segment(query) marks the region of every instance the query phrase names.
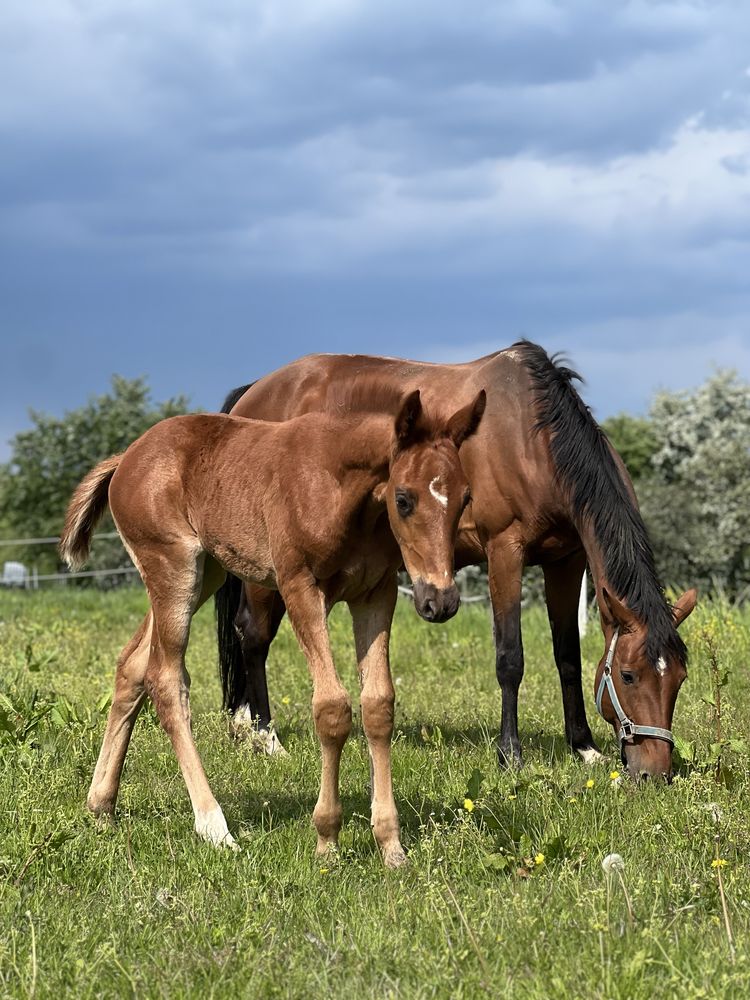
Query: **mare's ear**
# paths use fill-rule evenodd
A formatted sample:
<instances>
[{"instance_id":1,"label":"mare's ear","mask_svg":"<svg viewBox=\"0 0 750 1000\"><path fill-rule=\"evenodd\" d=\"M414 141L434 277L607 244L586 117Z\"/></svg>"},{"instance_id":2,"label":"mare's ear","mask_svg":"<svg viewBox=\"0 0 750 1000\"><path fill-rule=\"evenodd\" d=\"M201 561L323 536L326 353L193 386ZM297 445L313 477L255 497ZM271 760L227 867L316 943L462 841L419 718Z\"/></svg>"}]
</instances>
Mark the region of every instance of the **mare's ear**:
<instances>
[{"instance_id":1,"label":"mare's ear","mask_svg":"<svg viewBox=\"0 0 750 1000\"><path fill-rule=\"evenodd\" d=\"M683 593L672 608L675 625L678 628L682 623L691 613L694 609L697 601L697 590L693 588Z\"/></svg>"},{"instance_id":2,"label":"mare's ear","mask_svg":"<svg viewBox=\"0 0 750 1000\"><path fill-rule=\"evenodd\" d=\"M448 435L458 449L468 437L476 432L486 408L486 391L482 388L472 403L458 411L448 420Z\"/></svg>"},{"instance_id":3,"label":"mare's ear","mask_svg":"<svg viewBox=\"0 0 750 1000\"><path fill-rule=\"evenodd\" d=\"M396 446L398 450L403 450L411 443L422 409L420 394L420 390L415 390L406 397L396 418L395 425Z\"/></svg>"},{"instance_id":4,"label":"mare's ear","mask_svg":"<svg viewBox=\"0 0 750 1000\"><path fill-rule=\"evenodd\" d=\"M606 588L602 588L602 597L604 605L603 609L611 624L616 625L626 631L631 631L635 629L638 623L637 619L630 609L628 608L613 595Z\"/></svg>"},{"instance_id":5,"label":"mare's ear","mask_svg":"<svg viewBox=\"0 0 750 1000\"><path fill-rule=\"evenodd\" d=\"M387 482L382 482L377 485L372 492L372 499L375 504L382 504L386 502Z\"/></svg>"}]
</instances>

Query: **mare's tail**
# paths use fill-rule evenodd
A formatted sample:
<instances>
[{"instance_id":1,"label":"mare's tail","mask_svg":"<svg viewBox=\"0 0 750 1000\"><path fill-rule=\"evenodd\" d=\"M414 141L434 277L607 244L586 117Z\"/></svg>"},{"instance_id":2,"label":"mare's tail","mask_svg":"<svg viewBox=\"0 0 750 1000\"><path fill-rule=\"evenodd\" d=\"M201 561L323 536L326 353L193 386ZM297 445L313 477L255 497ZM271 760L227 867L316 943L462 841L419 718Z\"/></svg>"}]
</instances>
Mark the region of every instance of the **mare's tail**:
<instances>
[{"instance_id":1,"label":"mare's tail","mask_svg":"<svg viewBox=\"0 0 750 1000\"><path fill-rule=\"evenodd\" d=\"M72 497L67 510L63 532L59 544L59 550L61 557L71 570L80 569L85 563L89 554L92 533L107 508L109 484L122 458L122 454L117 454L103 461L90 471L77 487Z\"/></svg>"},{"instance_id":2,"label":"mare's tail","mask_svg":"<svg viewBox=\"0 0 750 1000\"><path fill-rule=\"evenodd\" d=\"M243 586L242 581L228 573L225 582L214 595L216 618L220 677L222 689L223 708L234 712L244 700L245 686L245 666L240 639L235 628L235 619L241 602ZM221 409L221 413L229 413L240 398L251 387L252 383L232 390L227 396Z\"/></svg>"}]
</instances>

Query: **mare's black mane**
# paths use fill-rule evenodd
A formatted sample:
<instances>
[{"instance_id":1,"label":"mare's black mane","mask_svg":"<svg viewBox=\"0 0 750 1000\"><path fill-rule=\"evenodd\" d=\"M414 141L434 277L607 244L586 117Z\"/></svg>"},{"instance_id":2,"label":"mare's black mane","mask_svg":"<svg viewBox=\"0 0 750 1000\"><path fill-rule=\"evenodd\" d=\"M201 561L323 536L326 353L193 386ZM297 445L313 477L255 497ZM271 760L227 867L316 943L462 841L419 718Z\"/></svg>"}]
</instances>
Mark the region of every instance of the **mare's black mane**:
<instances>
[{"instance_id":1,"label":"mare's black mane","mask_svg":"<svg viewBox=\"0 0 750 1000\"><path fill-rule=\"evenodd\" d=\"M606 576L615 593L647 628L646 655L655 666L660 656L674 655L686 664L687 650L675 627L672 612L657 574L652 547L645 526L614 458L608 440L573 385L573 380L584 381L559 356L549 357L539 345L523 340L513 346L521 354L532 381L538 418L536 430L549 429L552 458L560 480L568 495L575 525L586 523L592 527L603 558Z\"/></svg>"},{"instance_id":2,"label":"mare's black mane","mask_svg":"<svg viewBox=\"0 0 750 1000\"><path fill-rule=\"evenodd\" d=\"M253 382L231 390L226 397L220 411L222 413L228 414L239 400L249 388L256 383Z\"/></svg>"}]
</instances>

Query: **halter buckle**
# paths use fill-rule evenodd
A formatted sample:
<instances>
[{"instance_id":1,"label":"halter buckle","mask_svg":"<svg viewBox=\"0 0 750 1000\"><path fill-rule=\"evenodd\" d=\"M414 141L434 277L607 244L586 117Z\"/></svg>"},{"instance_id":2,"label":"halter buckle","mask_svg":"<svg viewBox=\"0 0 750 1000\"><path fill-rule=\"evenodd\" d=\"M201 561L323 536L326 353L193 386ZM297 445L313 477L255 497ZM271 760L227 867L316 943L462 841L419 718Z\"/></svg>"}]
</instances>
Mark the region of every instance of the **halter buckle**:
<instances>
[{"instance_id":1,"label":"halter buckle","mask_svg":"<svg viewBox=\"0 0 750 1000\"><path fill-rule=\"evenodd\" d=\"M631 720L627 718L621 721L621 725L620 738L622 742L632 739L637 733L637 726Z\"/></svg>"}]
</instances>

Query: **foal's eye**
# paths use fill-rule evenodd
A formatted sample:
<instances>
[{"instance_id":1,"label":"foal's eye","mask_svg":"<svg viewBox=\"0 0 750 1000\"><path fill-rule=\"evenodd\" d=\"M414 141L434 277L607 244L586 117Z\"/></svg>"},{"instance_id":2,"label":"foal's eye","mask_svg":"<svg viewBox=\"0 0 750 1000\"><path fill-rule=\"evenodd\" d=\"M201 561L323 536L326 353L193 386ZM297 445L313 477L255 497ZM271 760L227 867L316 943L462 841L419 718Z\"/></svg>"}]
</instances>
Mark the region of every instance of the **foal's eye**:
<instances>
[{"instance_id":1,"label":"foal's eye","mask_svg":"<svg viewBox=\"0 0 750 1000\"><path fill-rule=\"evenodd\" d=\"M621 671L621 678L626 685L632 685L635 680L633 673L626 671Z\"/></svg>"},{"instance_id":2,"label":"foal's eye","mask_svg":"<svg viewBox=\"0 0 750 1000\"><path fill-rule=\"evenodd\" d=\"M468 492L464 495L463 502L463 508L465 509L472 500L472 498L471 493L467 491Z\"/></svg>"},{"instance_id":3,"label":"foal's eye","mask_svg":"<svg viewBox=\"0 0 750 1000\"><path fill-rule=\"evenodd\" d=\"M414 499L410 494L404 491L396 492L395 502L396 508L400 516L404 518L408 517L414 511Z\"/></svg>"}]
</instances>

